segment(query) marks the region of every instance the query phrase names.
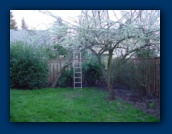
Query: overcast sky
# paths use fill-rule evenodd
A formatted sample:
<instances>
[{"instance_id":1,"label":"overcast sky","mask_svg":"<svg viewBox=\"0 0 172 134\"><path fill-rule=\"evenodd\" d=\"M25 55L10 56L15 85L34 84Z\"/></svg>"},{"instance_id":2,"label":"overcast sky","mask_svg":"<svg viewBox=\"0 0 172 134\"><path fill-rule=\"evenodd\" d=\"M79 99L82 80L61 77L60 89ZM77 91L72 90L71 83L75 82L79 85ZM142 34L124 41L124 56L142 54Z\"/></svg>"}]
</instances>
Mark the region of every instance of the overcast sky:
<instances>
[{"instance_id":1,"label":"overcast sky","mask_svg":"<svg viewBox=\"0 0 172 134\"><path fill-rule=\"evenodd\" d=\"M19 29L21 28L21 21L23 17L25 21L29 28L30 29L46 29L46 27L50 24L52 24L55 20L54 18L39 12L38 10L11 10L13 13L13 15ZM69 19L69 17L71 18L75 18L80 15L81 11L82 10L50 10L53 14L62 18L63 19Z\"/></svg>"}]
</instances>

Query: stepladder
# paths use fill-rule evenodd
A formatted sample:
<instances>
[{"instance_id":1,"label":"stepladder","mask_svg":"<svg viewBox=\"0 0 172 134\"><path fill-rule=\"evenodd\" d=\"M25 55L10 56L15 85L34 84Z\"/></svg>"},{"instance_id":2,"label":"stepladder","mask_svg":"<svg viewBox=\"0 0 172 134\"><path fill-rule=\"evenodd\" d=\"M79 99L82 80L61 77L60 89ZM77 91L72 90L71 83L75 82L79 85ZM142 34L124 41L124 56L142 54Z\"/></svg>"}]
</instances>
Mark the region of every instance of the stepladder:
<instances>
[{"instance_id":1,"label":"stepladder","mask_svg":"<svg viewBox=\"0 0 172 134\"><path fill-rule=\"evenodd\" d=\"M73 80L74 84L73 82L74 86L74 89L78 88L82 89L82 63L81 52L76 50L76 51L73 52Z\"/></svg>"}]
</instances>

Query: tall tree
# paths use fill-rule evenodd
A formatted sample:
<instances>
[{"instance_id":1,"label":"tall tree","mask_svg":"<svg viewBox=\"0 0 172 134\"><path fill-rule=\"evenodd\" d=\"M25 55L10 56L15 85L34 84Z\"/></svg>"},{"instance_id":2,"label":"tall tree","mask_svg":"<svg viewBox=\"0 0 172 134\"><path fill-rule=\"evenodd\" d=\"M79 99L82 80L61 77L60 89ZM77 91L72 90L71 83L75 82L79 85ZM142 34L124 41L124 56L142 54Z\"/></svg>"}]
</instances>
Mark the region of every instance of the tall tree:
<instances>
[{"instance_id":1,"label":"tall tree","mask_svg":"<svg viewBox=\"0 0 172 134\"><path fill-rule=\"evenodd\" d=\"M22 26L20 27L24 30L28 30L28 27L23 17L22 22Z\"/></svg>"},{"instance_id":2,"label":"tall tree","mask_svg":"<svg viewBox=\"0 0 172 134\"><path fill-rule=\"evenodd\" d=\"M13 18L14 17L12 12L10 10L10 29L17 29L17 24Z\"/></svg>"}]
</instances>

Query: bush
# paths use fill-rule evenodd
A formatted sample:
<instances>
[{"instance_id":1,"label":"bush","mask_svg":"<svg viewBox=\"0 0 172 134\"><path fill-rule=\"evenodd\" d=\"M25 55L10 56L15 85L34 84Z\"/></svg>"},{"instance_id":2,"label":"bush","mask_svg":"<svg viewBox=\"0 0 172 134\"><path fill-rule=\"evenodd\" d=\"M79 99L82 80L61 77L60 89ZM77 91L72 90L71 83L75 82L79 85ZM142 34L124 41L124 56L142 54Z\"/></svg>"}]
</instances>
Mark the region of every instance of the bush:
<instances>
[{"instance_id":1,"label":"bush","mask_svg":"<svg viewBox=\"0 0 172 134\"><path fill-rule=\"evenodd\" d=\"M96 86L96 81L100 81L100 77L102 76L101 70L98 63L97 59L93 57L92 59L87 62L83 63L82 68L83 68L82 72L83 70L84 82L85 82L87 86Z\"/></svg>"},{"instance_id":2,"label":"bush","mask_svg":"<svg viewBox=\"0 0 172 134\"><path fill-rule=\"evenodd\" d=\"M64 72L58 81L57 86L62 87L72 87L73 85L73 77L72 79L73 74L73 70L72 69L69 71L64 71Z\"/></svg>"},{"instance_id":3,"label":"bush","mask_svg":"<svg viewBox=\"0 0 172 134\"><path fill-rule=\"evenodd\" d=\"M153 49L147 48L143 48L145 49L140 49L140 50L136 52L136 57L141 57L139 58L143 57L141 58L145 57L147 58L150 57L156 57L157 55L155 50Z\"/></svg>"},{"instance_id":4,"label":"bush","mask_svg":"<svg viewBox=\"0 0 172 134\"><path fill-rule=\"evenodd\" d=\"M119 83L127 87L127 88L134 89L139 89L145 92L147 85L148 87L153 79L153 74L152 76L150 72L153 72L153 64L152 64L147 60L141 59L137 61L141 61L140 62L136 64L137 63L134 63L132 59L125 62L124 63L120 68L116 78L115 77L115 82L118 83ZM117 61L117 59L116 58L113 62L114 65Z\"/></svg>"},{"instance_id":5,"label":"bush","mask_svg":"<svg viewBox=\"0 0 172 134\"><path fill-rule=\"evenodd\" d=\"M88 61L83 63L82 65L82 69L83 83L86 86L96 86L96 81L100 81L100 79L102 75L101 76L101 71L97 61L94 57ZM73 70L72 67L70 71L64 71L64 72L58 81L57 86L60 87L72 87L73 85Z\"/></svg>"},{"instance_id":6,"label":"bush","mask_svg":"<svg viewBox=\"0 0 172 134\"><path fill-rule=\"evenodd\" d=\"M137 69L135 65L131 62L123 61L125 62L121 65L117 75L115 79L115 82L118 83L122 84L122 85L127 87L128 88L137 88L139 86L137 82L136 81ZM114 59L113 65L114 64L116 64L114 63L119 61L116 61L120 59L118 59Z\"/></svg>"},{"instance_id":7,"label":"bush","mask_svg":"<svg viewBox=\"0 0 172 134\"><path fill-rule=\"evenodd\" d=\"M11 88L28 89L40 88L45 87L47 82L48 76L48 65L46 60L44 54L39 47L36 48L28 44L24 44L23 42L18 42L16 43L10 44L10 86Z\"/></svg>"}]
</instances>

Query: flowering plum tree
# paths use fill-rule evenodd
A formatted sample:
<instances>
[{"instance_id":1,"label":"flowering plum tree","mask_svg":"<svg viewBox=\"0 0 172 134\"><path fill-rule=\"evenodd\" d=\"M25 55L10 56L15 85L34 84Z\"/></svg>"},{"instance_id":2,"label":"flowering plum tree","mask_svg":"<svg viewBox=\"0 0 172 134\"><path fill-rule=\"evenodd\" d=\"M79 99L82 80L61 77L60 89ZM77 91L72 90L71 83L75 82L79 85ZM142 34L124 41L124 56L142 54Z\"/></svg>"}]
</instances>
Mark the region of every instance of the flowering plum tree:
<instances>
[{"instance_id":1,"label":"flowering plum tree","mask_svg":"<svg viewBox=\"0 0 172 134\"><path fill-rule=\"evenodd\" d=\"M135 53L140 50L146 47L159 47L160 43L160 11L154 10L156 11L140 10L114 11L104 10L87 10L83 11L80 18L79 25L77 30L78 38L81 44L82 48L87 48L91 50L96 56L106 83L109 90L110 95L109 99L111 100L115 99L114 91L112 86L114 77L117 75L120 65L123 63L124 59L131 57ZM106 53L108 57L107 66L107 71L103 66L101 58ZM116 57L120 57L120 61L117 63L116 68L112 68L112 60L113 56Z\"/></svg>"},{"instance_id":2,"label":"flowering plum tree","mask_svg":"<svg viewBox=\"0 0 172 134\"><path fill-rule=\"evenodd\" d=\"M125 59L129 58L142 49L147 48L159 48L160 44L160 10L123 10L119 11L107 10L83 10L78 20L75 21L75 24L70 22L64 21L66 25L56 27L51 30L58 34L65 32L65 36L61 36L58 40L59 44L69 49L68 54L70 58L67 60L66 65L71 64L71 50L78 48L82 49L80 50L89 49L96 56L107 86L110 95L109 98L111 100L115 99L114 89L112 88L113 80L116 76L119 70L120 66L124 61ZM121 57L115 68L112 68L112 59L115 57ZM106 54L108 59L107 62L107 68L104 68L102 60L102 56ZM56 18L58 18L49 12L45 12Z\"/></svg>"}]
</instances>

